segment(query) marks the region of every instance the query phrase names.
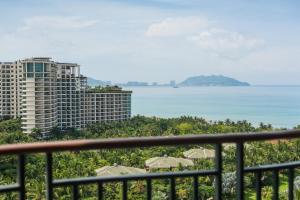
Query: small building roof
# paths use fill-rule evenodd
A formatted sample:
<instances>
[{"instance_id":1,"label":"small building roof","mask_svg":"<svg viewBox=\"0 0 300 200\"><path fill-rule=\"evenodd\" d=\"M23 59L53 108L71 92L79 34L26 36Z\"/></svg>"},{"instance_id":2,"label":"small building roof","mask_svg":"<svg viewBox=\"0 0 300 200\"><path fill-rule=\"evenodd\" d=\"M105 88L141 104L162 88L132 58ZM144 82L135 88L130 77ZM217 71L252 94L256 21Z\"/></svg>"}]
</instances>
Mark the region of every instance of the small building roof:
<instances>
[{"instance_id":1,"label":"small building roof","mask_svg":"<svg viewBox=\"0 0 300 200\"><path fill-rule=\"evenodd\" d=\"M149 168L150 169L156 168L159 169L172 168L179 167L180 165L184 167L190 166L194 166L194 162L188 159L181 158L171 157L165 155L164 157L154 157L149 159L145 161L145 166Z\"/></svg>"},{"instance_id":2,"label":"small building roof","mask_svg":"<svg viewBox=\"0 0 300 200\"><path fill-rule=\"evenodd\" d=\"M214 158L215 156L215 150L206 149L206 148L201 147L196 149L191 149L187 151L183 152L184 157L191 159L201 159Z\"/></svg>"},{"instance_id":3,"label":"small building roof","mask_svg":"<svg viewBox=\"0 0 300 200\"><path fill-rule=\"evenodd\" d=\"M101 168L95 170L98 176L115 176L122 175L133 174L137 174L146 173L146 170L138 168L130 167L115 164L112 166L105 166Z\"/></svg>"}]
</instances>

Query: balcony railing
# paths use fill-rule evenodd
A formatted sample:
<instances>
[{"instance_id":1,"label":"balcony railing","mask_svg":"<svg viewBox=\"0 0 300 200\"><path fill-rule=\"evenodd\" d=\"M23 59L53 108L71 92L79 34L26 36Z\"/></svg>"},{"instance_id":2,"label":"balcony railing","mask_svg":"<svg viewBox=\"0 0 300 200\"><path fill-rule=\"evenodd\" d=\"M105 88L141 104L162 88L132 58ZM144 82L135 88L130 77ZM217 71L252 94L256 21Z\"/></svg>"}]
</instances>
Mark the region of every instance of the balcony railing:
<instances>
[{"instance_id":1,"label":"balcony railing","mask_svg":"<svg viewBox=\"0 0 300 200\"><path fill-rule=\"evenodd\" d=\"M44 153L46 158L46 197L48 200L53 199L53 188L71 186L72 188L72 200L80 199L78 187L82 185L93 184L98 184L98 199L103 199L103 184L111 182L122 182L122 199L127 200L129 188L128 181L141 180L146 181L146 192L147 200L151 200L153 192L152 187L152 180L159 179L170 179L170 199L176 199L176 178L189 177L193 178L193 196L195 200L198 199L199 189L199 181L198 177L211 176L215 176L215 199L222 200L222 175L223 171L222 154L222 143L236 143L236 174L237 190L236 199L240 200L244 199L244 180L245 174L250 173L255 174L256 180L255 186L256 199L261 199L262 186L261 177L264 172L273 172L273 199L279 199L279 171L284 170L288 170L288 200L294 200L294 184L295 168L300 167L300 161L289 162L278 164L274 164L244 167L244 143L248 142L281 139L287 139L300 138L300 130L292 130L292 131L253 133L225 134L202 135L159 137L126 138L114 139L92 140L84 140L66 141L4 145L0 146L0 155L18 155L17 183L9 185L4 185L0 187L0 193L5 193L14 191L19 193L19 199L25 199L26 190L25 167L25 158L28 154L37 153ZM52 154L56 152L86 150L113 149L145 147L164 146L196 145L197 144L215 144L215 168L210 170L172 172L160 173L148 173L140 175L128 175L105 177L88 177L64 179L57 180L53 178L53 173Z\"/></svg>"}]
</instances>

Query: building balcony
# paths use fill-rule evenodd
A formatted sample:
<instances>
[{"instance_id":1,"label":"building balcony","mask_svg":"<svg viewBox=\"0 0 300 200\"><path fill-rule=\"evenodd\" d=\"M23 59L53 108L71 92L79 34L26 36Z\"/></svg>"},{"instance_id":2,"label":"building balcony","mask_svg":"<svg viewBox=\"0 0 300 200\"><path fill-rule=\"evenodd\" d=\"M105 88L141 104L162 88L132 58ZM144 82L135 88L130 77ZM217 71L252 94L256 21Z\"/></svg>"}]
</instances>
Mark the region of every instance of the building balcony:
<instances>
[{"instance_id":1,"label":"building balcony","mask_svg":"<svg viewBox=\"0 0 300 200\"><path fill-rule=\"evenodd\" d=\"M18 159L17 168L17 183L9 185L2 185L0 188L0 193L18 192L19 199L27 199L26 192L28 186L26 176L26 157L32 154L44 154L46 159L45 174L45 187L46 199L53 199L54 189L69 187L72 194L72 200L80 199L81 192L80 188L84 186L88 187L92 185L97 186L97 197L92 199L105 199L105 187L107 183L112 184L119 184L121 187L120 199L127 200L131 189L130 184L135 181L141 181L145 182L145 189L140 191L144 194L145 199L151 200L158 188L153 186L155 180L166 180L169 190L168 199L178 199L178 180L189 179L191 180L188 186L190 186L193 199L200 199L199 195L201 191L201 177L213 177L214 191L214 200L226 199L223 193L223 185L224 165L223 160L226 156L222 147L223 144L234 143L236 160L234 160L236 189L235 199L241 200L245 198L245 178L249 174L253 176L253 184L255 187L256 199L262 199L262 174L268 172L273 177L272 188L272 199L279 199L280 173L286 172L287 178L287 187L286 199L290 200L294 199L294 187L295 173L300 164L299 160L255 166L245 166L245 155L244 150L247 142L253 142L296 139L300 139L300 130L289 131L256 133L226 134L195 135L185 136L159 137L130 138L126 138L95 140L83 140L18 144L4 145L0 146L0 156L17 155ZM109 176L97 176L70 178L61 178L57 179L53 175L54 170L53 165L53 156L54 152L75 152L91 150L108 150L159 147L166 146L174 146L183 147L189 145L209 145L214 146L214 168L205 170L155 172L157 173L150 172L141 174Z\"/></svg>"}]
</instances>

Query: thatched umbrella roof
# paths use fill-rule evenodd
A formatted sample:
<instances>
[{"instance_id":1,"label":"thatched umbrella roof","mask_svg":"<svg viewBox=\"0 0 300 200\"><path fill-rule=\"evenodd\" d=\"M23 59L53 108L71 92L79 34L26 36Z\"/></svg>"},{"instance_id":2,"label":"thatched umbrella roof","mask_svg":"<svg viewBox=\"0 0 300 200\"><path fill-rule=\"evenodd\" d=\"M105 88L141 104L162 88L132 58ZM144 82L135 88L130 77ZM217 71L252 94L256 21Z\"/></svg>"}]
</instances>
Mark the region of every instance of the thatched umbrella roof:
<instances>
[{"instance_id":1,"label":"thatched umbrella roof","mask_svg":"<svg viewBox=\"0 0 300 200\"><path fill-rule=\"evenodd\" d=\"M129 174L137 174L146 173L146 170L138 168L130 167L115 164L112 166L105 166L101 168L95 170L98 176L113 176Z\"/></svg>"},{"instance_id":2,"label":"thatched umbrella roof","mask_svg":"<svg viewBox=\"0 0 300 200\"><path fill-rule=\"evenodd\" d=\"M145 166L150 169L156 168L157 169L175 168L181 166L185 167L190 166L194 166L194 162L188 159L181 158L171 157L165 155L164 157L154 157L149 159L145 161Z\"/></svg>"},{"instance_id":3,"label":"thatched umbrella roof","mask_svg":"<svg viewBox=\"0 0 300 200\"><path fill-rule=\"evenodd\" d=\"M215 156L215 150L206 149L201 147L197 149L191 149L187 151L183 152L184 157L191 159L201 159L214 158Z\"/></svg>"}]
</instances>

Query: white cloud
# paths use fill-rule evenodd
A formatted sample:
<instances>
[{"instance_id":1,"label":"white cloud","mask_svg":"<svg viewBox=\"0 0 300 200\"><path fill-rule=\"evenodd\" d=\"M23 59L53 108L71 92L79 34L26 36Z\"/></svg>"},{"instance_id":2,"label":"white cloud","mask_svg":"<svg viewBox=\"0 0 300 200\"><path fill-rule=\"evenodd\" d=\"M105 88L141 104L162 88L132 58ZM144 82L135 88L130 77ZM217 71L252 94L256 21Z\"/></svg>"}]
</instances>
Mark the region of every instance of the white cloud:
<instances>
[{"instance_id":1,"label":"white cloud","mask_svg":"<svg viewBox=\"0 0 300 200\"><path fill-rule=\"evenodd\" d=\"M200 30L209 26L210 22L205 18L197 17L182 17L180 18L169 18L165 19L160 22L152 24L149 26L145 34L146 36L151 37L160 37L175 36L179 36L183 35L196 33Z\"/></svg>"},{"instance_id":2,"label":"white cloud","mask_svg":"<svg viewBox=\"0 0 300 200\"><path fill-rule=\"evenodd\" d=\"M168 18L156 23L151 24L148 28L145 34L148 37L157 38L161 37L168 38L172 38L176 37L176 43L187 41L194 44L199 48L207 52L211 52L219 56L228 58L233 59L239 58L263 46L265 42L261 39L250 37L238 32L227 30L222 28L214 22L202 17L181 17L179 18Z\"/></svg>"},{"instance_id":3,"label":"white cloud","mask_svg":"<svg viewBox=\"0 0 300 200\"><path fill-rule=\"evenodd\" d=\"M94 25L99 22L97 21L99 20L90 20L84 19L80 17L74 17L54 16L36 16L25 19L24 20L24 25L21 30L27 30L40 28L57 29L77 29L89 27Z\"/></svg>"},{"instance_id":4,"label":"white cloud","mask_svg":"<svg viewBox=\"0 0 300 200\"><path fill-rule=\"evenodd\" d=\"M226 30L213 28L209 30L203 31L195 35L187 37L188 40L193 42L202 49L212 51L222 56L235 58L240 56L246 53L248 53L264 45L264 40L246 36L240 33Z\"/></svg>"},{"instance_id":5,"label":"white cloud","mask_svg":"<svg viewBox=\"0 0 300 200\"><path fill-rule=\"evenodd\" d=\"M34 16L24 19L22 25L14 31L0 34L0 43L3 48L0 49L0 54L8 57L12 56L18 58L17 55L21 58L35 56L47 56L56 57L61 56L66 57L69 55L76 57L83 48L88 49L96 38L91 39L91 34L86 31L80 31L83 29L94 25L99 21L95 20L88 20L84 18L78 17L49 16ZM88 38L83 40L82 38Z\"/></svg>"}]
</instances>

